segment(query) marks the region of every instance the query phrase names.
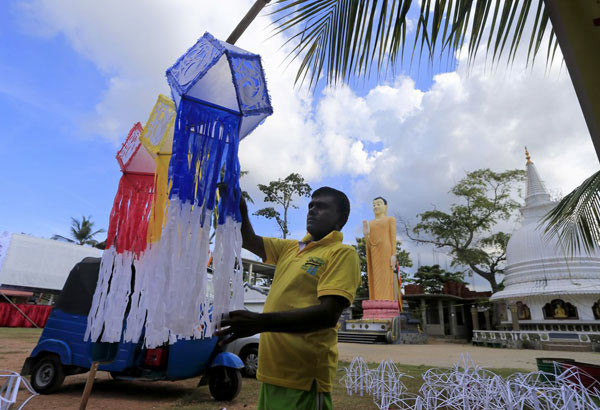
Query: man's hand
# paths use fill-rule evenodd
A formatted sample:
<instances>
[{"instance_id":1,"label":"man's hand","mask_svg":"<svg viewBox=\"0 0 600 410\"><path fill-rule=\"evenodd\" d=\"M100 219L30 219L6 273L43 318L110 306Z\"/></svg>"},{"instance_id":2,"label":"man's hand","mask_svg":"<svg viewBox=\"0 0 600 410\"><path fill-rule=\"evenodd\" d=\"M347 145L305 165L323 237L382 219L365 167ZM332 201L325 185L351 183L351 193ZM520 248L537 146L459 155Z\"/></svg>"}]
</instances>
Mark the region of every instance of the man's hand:
<instances>
[{"instance_id":1,"label":"man's hand","mask_svg":"<svg viewBox=\"0 0 600 410\"><path fill-rule=\"evenodd\" d=\"M214 333L215 335L221 337L227 337L219 342L221 346L232 342L240 338L248 337L261 332L265 330L264 321L261 314L244 310L239 310L235 311L231 311L228 318L221 321L221 329Z\"/></svg>"},{"instance_id":2,"label":"man's hand","mask_svg":"<svg viewBox=\"0 0 600 410\"><path fill-rule=\"evenodd\" d=\"M214 336L227 337L220 341L219 345L227 344L241 338L264 332L304 333L317 331L322 329L335 327L343 310L349 305L349 301L342 296L329 295L319 298L320 303L316 305L282 312L258 313L242 310L233 311L229 313L229 317L221 321L221 329L216 332Z\"/></svg>"}]
</instances>

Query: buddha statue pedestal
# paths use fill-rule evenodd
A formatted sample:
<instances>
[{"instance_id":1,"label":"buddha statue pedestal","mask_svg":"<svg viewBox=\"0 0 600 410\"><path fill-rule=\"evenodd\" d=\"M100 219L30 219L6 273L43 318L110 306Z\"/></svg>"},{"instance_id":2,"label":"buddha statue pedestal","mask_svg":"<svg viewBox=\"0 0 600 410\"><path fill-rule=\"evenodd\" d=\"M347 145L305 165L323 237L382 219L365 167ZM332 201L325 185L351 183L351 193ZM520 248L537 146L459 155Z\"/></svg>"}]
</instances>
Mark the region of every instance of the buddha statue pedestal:
<instances>
[{"instance_id":1,"label":"buddha statue pedestal","mask_svg":"<svg viewBox=\"0 0 600 410\"><path fill-rule=\"evenodd\" d=\"M421 330L419 325L420 321L412 319L408 313L401 313L397 301L382 300L378 301L368 300L363 300L363 317L360 319L351 319L345 320L342 327L338 332L338 341L343 342L368 343L409 344L424 344L428 336Z\"/></svg>"},{"instance_id":2,"label":"buddha statue pedestal","mask_svg":"<svg viewBox=\"0 0 600 410\"><path fill-rule=\"evenodd\" d=\"M400 314L400 310L399 305L397 301L385 300L365 300L362 302L363 314L363 319L389 319L397 316Z\"/></svg>"}]
</instances>

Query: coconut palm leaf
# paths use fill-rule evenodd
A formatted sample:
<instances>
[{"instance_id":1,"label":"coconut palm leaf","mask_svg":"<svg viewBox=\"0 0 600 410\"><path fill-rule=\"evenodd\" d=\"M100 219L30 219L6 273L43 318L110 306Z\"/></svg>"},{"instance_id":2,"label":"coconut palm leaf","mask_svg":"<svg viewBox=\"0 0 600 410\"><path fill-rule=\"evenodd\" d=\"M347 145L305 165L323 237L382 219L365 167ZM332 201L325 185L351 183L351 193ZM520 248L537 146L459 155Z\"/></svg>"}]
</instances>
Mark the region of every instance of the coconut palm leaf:
<instances>
[{"instance_id":1,"label":"coconut palm leaf","mask_svg":"<svg viewBox=\"0 0 600 410\"><path fill-rule=\"evenodd\" d=\"M600 170L586 180L578 187L563 198L544 218L542 223L547 223L546 234L552 236L556 235L564 249L571 255L584 250L589 253L598 248L600 241Z\"/></svg>"},{"instance_id":2,"label":"coconut palm leaf","mask_svg":"<svg viewBox=\"0 0 600 410\"><path fill-rule=\"evenodd\" d=\"M542 44L547 41L547 61L552 61L557 45L553 32L547 29L549 18L542 0L422 0L420 8L413 7L413 0L278 0L274 6L274 35L285 33L291 37L287 40L296 43L290 54L291 60L302 58L296 77L296 82L303 83L306 79L312 89L322 77L329 84L334 85L340 82L348 82L353 78L369 76L374 70L378 75L392 71L404 60L410 11L417 13L415 38L412 44L411 61L416 57L420 60L424 53L431 63L436 56L451 58L466 44L469 65L483 48L496 64L504 55L509 63L514 61L530 18L533 23L529 38L527 63L533 64ZM484 37L488 38L486 47L480 47Z\"/></svg>"},{"instance_id":3,"label":"coconut palm leaf","mask_svg":"<svg viewBox=\"0 0 600 410\"><path fill-rule=\"evenodd\" d=\"M52 239L64 240L72 243L76 243L80 245L90 245L94 246L97 242L94 238L94 236L105 231L104 229L93 231L94 222L92 221L90 216L86 217L82 216L81 220L72 217L71 220L71 228L70 228L72 239L57 234L52 236Z\"/></svg>"},{"instance_id":4,"label":"coconut palm leaf","mask_svg":"<svg viewBox=\"0 0 600 410\"><path fill-rule=\"evenodd\" d=\"M71 243L75 243L75 241L71 239L58 234L56 234L52 236L51 239L56 240L60 240L65 241Z\"/></svg>"}]
</instances>

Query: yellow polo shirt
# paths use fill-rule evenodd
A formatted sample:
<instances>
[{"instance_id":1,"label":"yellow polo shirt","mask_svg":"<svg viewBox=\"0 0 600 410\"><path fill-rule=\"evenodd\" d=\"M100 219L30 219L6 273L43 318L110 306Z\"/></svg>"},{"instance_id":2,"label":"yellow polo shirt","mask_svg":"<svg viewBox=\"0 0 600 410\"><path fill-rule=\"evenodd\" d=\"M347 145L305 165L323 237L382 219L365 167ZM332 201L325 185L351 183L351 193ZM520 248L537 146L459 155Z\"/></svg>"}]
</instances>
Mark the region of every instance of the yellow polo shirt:
<instances>
[{"instance_id":1,"label":"yellow polo shirt","mask_svg":"<svg viewBox=\"0 0 600 410\"><path fill-rule=\"evenodd\" d=\"M293 310L320 304L319 297L327 295L337 295L345 298L352 304L357 289L360 283L360 265L358 255L353 247L342 244L342 232L334 231L320 240L313 243L309 235L302 240L302 244L306 244L301 251L299 241L270 238L263 238L266 254L265 262L275 264L276 268L272 285L264 306L264 313ZM337 369L337 328L330 328L308 333L292 333L270 332L262 333L260 337L257 379L267 383L284 387L309 391L315 379L319 392L331 392L333 380Z\"/></svg>"}]
</instances>

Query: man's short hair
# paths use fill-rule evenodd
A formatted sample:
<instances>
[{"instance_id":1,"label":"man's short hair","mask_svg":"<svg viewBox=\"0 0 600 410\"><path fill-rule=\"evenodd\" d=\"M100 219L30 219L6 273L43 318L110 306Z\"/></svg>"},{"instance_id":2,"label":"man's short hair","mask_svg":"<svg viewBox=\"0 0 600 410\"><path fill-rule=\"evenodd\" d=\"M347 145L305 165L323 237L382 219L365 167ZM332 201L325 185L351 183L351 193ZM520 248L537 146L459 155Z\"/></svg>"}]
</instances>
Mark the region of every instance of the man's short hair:
<instances>
[{"instance_id":1,"label":"man's short hair","mask_svg":"<svg viewBox=\"0 0 600 410\"><path fill-rule=\"evenodd\" d=\"M378 199L380 199L385 203L383 204L387 205L387 200L384 198L380 196L376 197L372 200L374 201Z\"/></svg>"},{"instance_id":2,"label":"man's short hair","mask_svg":"<svg viewBox=\"0 0 600 410\"><path fill-rule=\"evenodd\" d=\"M350 203L348 198L345 193L330 187L325 186L317 189L312 193L311 197L313 198L319 196L329 196L334 197L337 208L339 212L340 216L339 222L341 222L340 231L346 223L348 219L350 212Z\"/></svg>"}]
</instances>

